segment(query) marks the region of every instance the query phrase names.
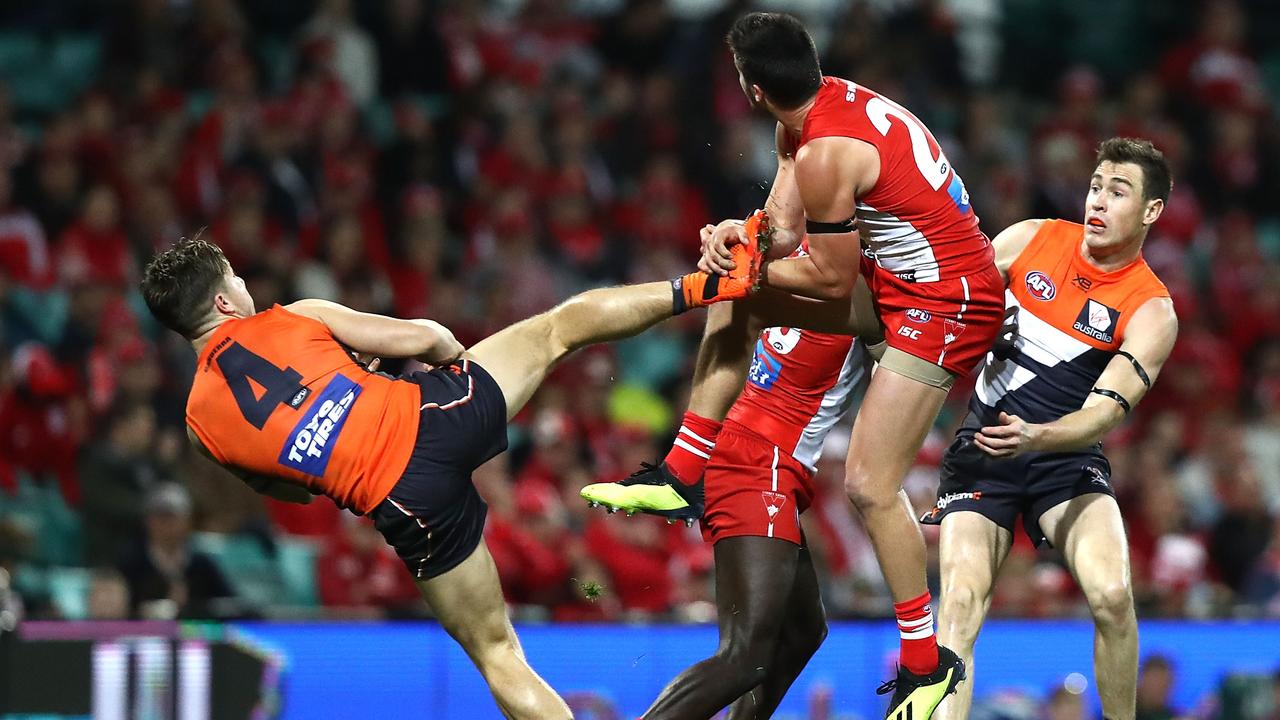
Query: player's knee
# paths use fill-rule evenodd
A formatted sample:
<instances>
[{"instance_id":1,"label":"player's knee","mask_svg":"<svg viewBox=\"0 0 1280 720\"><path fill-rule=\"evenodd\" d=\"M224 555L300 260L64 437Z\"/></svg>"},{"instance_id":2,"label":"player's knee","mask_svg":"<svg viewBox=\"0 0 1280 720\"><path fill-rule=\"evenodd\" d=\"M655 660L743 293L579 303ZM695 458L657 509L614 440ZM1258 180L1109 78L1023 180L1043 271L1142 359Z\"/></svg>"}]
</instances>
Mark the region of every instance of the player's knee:
<instances>
[{"instance_id":1,"label":"player's knee","mask_svg":"<svg viewBox=\"0 0 1280 720\"><path fill-rule=\"evenodd\" d=\"M766 678L768 673L767 661L763 658L754 658L744 655L739 656L731 656L728 662L732 681L743 692L762 684Z\"/></svg>"},{"instance_id":2,"label":"player's knee","mask_svg":"<svg viewBox=\"0 0 1280 720\"><path fill-rule=\"evenodd\" d=\"M582 334L574 331L584 322L584 315L590 311L583 293L571 297L537 318L542 321L538 330L538 340L551 352L554 360L558 360L577 349L581 343L575 339Z\"/></svg>"},{"instance_id":3,"label":"player's knee","mask_svg":"<svg viewBox=\"0 0 1280 720\"><path fill-rule=\"evenodd\" d=\"M850 464L846 467L844 487L851 502L860 510L876 509L891 506L898 502L897 488L886 488L879 483L860 465Z\"/></svg>"},{"instance_id":4,"label":"player's knee","mask_svg":"<svg viewBox=\"0 0 1280 720\"><path fill-rule=\"evenodd\" d=\"M1131 586L1128 582L1120 580L1100 584L1097 588L1091 588L1086 591L1086 597L1096 624L1108 628L1120 628L1134 622L1134 604Z\"/></svg>"},{"instance_id":5,"label":"player's knee","mask_svg":"<svg viewBox=\"0 0 1280 720\"><path fill-rule=\"evenodd\" d=\"M963 583L947 583L943 588L939 604L939 625L944 626L960 640L970 643L975 639L982 621L984 613L985 598L971 585Z\"/></svg>"},{"instance_id":6,"label":"player's knee","mask_svg":"<svg viewBox=\"0 0 1280 720\"><path fill-rule=\"evenodd\" d=\"M473 657L479 658L502 654L509 651L514 651L515 645L503 622L475 622L473 623L450 623L444 625L445 630Z\"/></svg>"},{"instance_id":7,"label":"player's knee","mask_svg":"<svg viewBox=\"0 0 1280 720\"><path fill-rule=\"evenodd\" d=\"M768 664L772 657L771 649L767 649L760 644L749 644L745 646L732 646L718 654L727 667L734 682L745 691L762 683L768 674Z\"/></svg>"},{"instance_id":8,"label":"player's knee","mask_svg":"<svg viewBox=\"0 0 1280 720\"><path fill-rule=\"evenodd\" d=\"M829 627L824 617L820 622L816 623L810 628L804 634L800 640L802 653L807 657L812 657L818 650L825 641L829 634Z\"/></svg>"}]
</instances>

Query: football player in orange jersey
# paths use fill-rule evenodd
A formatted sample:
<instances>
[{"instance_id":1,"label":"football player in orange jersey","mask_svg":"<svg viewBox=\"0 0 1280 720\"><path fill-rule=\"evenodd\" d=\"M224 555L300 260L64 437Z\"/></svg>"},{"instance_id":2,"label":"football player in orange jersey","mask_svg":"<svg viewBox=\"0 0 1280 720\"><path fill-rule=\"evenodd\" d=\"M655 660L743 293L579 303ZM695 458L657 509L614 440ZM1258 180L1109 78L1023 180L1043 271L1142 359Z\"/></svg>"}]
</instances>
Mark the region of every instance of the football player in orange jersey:
<instances>
[{"instance_id":1,"label":"football player in orange jersey","mask_svg":"<svg viewBox=\"0 0 1280 720\"><path fill-rule=\"evenodd\" d=\"M406 320L359 312L331 302L310 299L257 312L252 298L217 246L197 238L179 242L149 262L141 286L147 305L161 323L189 339L198 357L186 414L189 437L199 450L266 495L303 504L320 493L358 514L367 514L405 563L442 626L462 645L485 679L505 716L540 720L571 717L567 704L529 667L507 615L498 575L482 538L486 507L471 482L471 470L506 449L506 422L524 406L552 366L573 351L587 345L627 337L688 308L745 297L755 283L761 257L759 247L742 250L740 275L727 278L694 273L669 281L587 291L464 349L446 328L429 320ZM418 359L434 368L395 379L356 363L351 354Z\"/></svg>"},{"instance_id":2,"label":"football player in orange jersey","mask_svg":"<svg viewBox=\"0 0 1280 720\"><path fill-rule=\"evenodd\" d=\"M1026 220L1008 228L994 239L997 264L1008 283L1006 323L998 342L983 364L969 414L944 457L937 506L921 520L941 526L941 590L939 638L972 664L973 646L990 603L996 576L1009 552L1019 514L1030 538L1057 546L1084 593L1095 622L1095 676L1106 719L1133 720L1136 710L1138 639L1125 530L1110 482L1110 466L1101 449L1101 438L1120 423L1151 387L1173 348L1178 323L1168 291L1142 259L1142 246L1151 225L1159 218L1172 186L1164 156L1147 141L1113 137L1101 144L1086 199L1084 225L1058 220ZM972 700L972 682L939 706L939 718L967 718Z\"/></svg>"}]
</instances>

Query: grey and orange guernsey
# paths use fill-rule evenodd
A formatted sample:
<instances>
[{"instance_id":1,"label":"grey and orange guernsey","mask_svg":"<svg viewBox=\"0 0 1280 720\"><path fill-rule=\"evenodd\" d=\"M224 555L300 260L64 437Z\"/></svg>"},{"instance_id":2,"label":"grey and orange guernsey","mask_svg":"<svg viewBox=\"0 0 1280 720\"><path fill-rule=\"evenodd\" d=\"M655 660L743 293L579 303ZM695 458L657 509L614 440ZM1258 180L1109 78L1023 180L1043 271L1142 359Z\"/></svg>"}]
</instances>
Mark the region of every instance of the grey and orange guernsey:
<instances>
[{"instance_id":1,"label":"grey and orange guernsey","mask_svg":"<svg viewBox=\"0 0 1280 720\"><path fill-rule=\"evenodd\" d=\"M1079 252L1083 225L1061 220L1047 220L1009 268L1005 325L982 367L968 414L943 460L937 505L920 520L937 525L949 512L976 511L1012 532L1019 514L1030 537L1038 543L1045 541L1038 522L1045 511L1074 497L1092 492L1111 494L1110 467L1099 444L1083 450L1067 452L1030 452L1012 459L992 459L973 443L973 435L984 426L998 425L1000 412L1016 415L1029 423L1049 423L1080 409L1106 367L1120 351L1128 323L1138 308L1153 298L1169 297L1169 292L1141 256L1118 270L1105 272L1091 265Z\"/></svg>"}]
</instances>

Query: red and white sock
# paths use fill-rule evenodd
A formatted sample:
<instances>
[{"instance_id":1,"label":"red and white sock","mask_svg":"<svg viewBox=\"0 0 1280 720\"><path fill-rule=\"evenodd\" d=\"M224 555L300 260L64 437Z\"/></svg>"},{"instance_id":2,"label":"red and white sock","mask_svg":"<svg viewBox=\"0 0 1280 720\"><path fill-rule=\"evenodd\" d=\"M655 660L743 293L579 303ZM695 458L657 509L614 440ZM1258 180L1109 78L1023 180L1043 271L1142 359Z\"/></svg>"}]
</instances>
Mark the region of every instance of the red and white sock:
<instances>
[{"instance_id":1,"label":"red and white sock","mask_svg":"<svg viewBox=\"0 0 1280 720\"><path fill-rule=\"evenodd\" d=\"M928 675L938 668L939 660L933 615L931 609L931 595L927 590L923 595L911 600L894 605L901 641L900 664L916 675Z\"/></svg>"},{"instance_id":2,"label":"red and white sock","mask_svg":"<svg viewBox=\"0 0 1280 720\"><path fill-rule=\"evenodd\" d=\"M721 422L708 419L687 411L683 417L681 426L673 445L664 461L670 471L684 484L691 485L696 483L700 480L722 426Z\"/></svg>"}]
</instances>

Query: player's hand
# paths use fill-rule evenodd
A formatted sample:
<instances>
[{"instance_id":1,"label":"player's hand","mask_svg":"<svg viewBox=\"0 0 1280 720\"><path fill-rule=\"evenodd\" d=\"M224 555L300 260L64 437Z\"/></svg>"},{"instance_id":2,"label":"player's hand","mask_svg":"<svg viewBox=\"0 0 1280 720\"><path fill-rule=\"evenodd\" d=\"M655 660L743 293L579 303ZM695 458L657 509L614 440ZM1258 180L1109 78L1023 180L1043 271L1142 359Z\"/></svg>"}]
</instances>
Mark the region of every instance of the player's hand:
<instances>
[{"instance_id":1,"label":"player's hand","mask_svg":"<svg viewBox=\"0 0 1280 720\"><path fill-rule=\"evenodd\" d=\"M376 372L380 364L380 358L366 353L360 353L356 355L356 362L364 367L368 372Z\"/></svg>"},{"instance_id":2,"label":"player's hand","mask_svg":"<svg viewBox=\"0 0 1280 720\"><path fill-rule=\"evenodd\" d=\"M735 244L745 244L748 239L745 232L743 220L728 219L715 226L707 225L700 232L702 256L698 264L698 269L711 274L726 275L736 267L729 247Z\"/></svg>"},{"instance_id":3,"label":"player's hand","mask_svg":"<svg viewBox=\"0 0 1280 720\"><path fill-rule=\"evenodd\" d=\"M975 444L986 453L994 457L1011 458L1033 450L1039 426L1026 422L1017 416L1001 412L998 425L983 427L974 437Z\"/></svg>"}]
</instances>

